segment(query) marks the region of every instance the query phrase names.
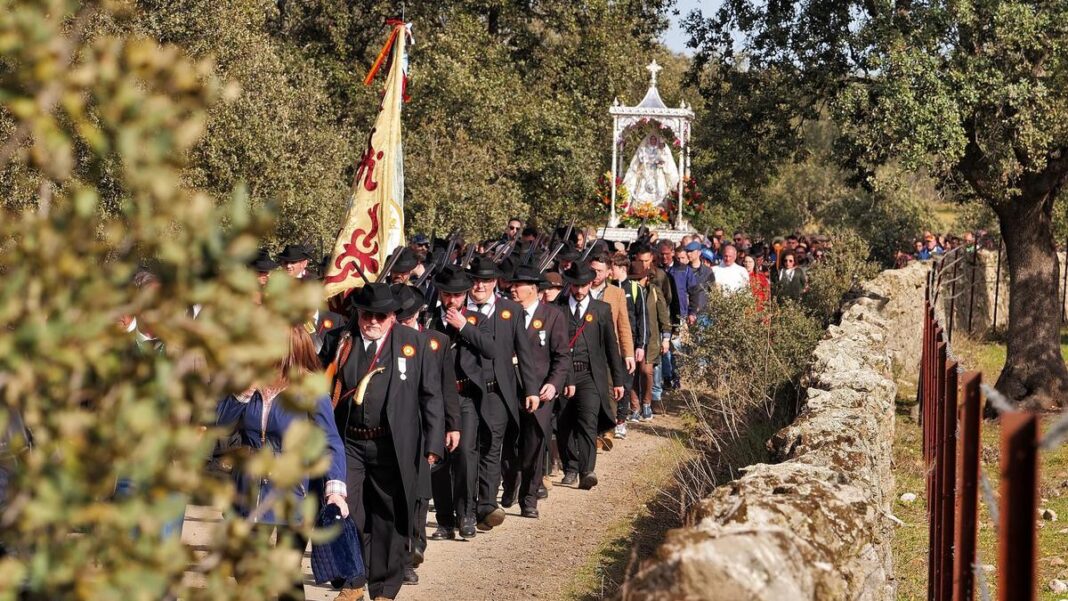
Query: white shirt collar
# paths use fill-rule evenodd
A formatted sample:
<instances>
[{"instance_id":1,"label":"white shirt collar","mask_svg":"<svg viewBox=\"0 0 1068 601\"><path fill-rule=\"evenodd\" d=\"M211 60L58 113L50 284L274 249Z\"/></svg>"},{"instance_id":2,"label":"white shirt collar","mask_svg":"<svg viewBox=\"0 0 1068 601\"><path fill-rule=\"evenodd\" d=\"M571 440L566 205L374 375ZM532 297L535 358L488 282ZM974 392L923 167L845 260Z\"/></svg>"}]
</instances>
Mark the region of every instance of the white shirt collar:
<instances>
[{"instance_id":1,"label":"white shirt collar","mask_svg":"<svg viewBox=\"0 0 1068 601\"><path fill-rule=\"evenodd\" d=\"M574 315L576 304L580 305L580 312L583 316L587 312L590 302L591 298L588 294L581 302L576 300L574 297L569 295L568 300L570 312Z\"/></svg>"}]
</instances>

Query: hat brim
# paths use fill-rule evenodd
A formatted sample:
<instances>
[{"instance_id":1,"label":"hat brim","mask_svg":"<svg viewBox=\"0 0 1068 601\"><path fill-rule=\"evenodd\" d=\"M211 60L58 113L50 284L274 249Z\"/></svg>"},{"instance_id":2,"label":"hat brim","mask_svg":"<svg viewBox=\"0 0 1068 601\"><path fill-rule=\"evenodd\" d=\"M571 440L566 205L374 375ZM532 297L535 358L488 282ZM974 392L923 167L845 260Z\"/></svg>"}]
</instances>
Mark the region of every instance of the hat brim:
<instances>
[{"instance_id":1,"label":"hat brim","mask_svg":"<svg viewBox=\"0 0 1068 601\"><path fill-rule=\"evenodd\" d=\"M465 293L469 291L474 286L468 285L464 286L435 283L434 286L438 291L454 294Z\"/></svg>"},{"instance_id":2,"label":"hat brim","mask_svg":"<svg viewBox=\"0 0 1068 601\"><path fill-rule=\"evenodd\" d=\"M306 260L310 261L311 259L306 256L288 255L284 254L280 254L276 259L277 262L282 263L294 263Z\"/></svg>"},{"instance_id":3,"label":"hat brim","mask_svg":"<svg viewBox=\"0 0 1068 601\"><path fill-rule=\"evenodd\" d=\"M590 283L595 279L595 275L591 274L587 276L583 277L576 277L570 276L566 274L562 274L561 276L565 283L582 286L583 285Z\"/></svg>"},{"instance_id":4,"label":"hat brim","mask_svg":"<svg viewBox=\"0 0 1068 601\"><path fill-rule=\"evenodd\" d=\"M400 303L395 299L377 304L366 304L355 300L351 302L351 306L355 309L361 311L365 311L373 313L384 314L394 313L401 308Z\"/></svg>"}]
</instances>

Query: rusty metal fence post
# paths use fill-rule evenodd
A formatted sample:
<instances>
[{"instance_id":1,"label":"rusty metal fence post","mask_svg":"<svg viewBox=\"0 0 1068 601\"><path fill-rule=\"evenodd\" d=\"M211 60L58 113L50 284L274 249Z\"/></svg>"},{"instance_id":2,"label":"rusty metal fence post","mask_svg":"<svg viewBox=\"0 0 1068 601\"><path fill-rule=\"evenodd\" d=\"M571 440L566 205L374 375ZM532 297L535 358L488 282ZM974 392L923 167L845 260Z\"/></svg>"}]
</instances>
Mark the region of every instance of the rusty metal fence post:
<instances>
[{"instance_id":1,"label":"rusty metal fence post","mask_svg":"<svg viewBox=\"0 0 1068 601\"><path fill-rule=\"evenodd\" d=\"M1037 461L1038 439L1038 420L1036 414L1012 411L1001 414L1000 478L998 591L1000 601L1034 601L1036 597L1036 527L1038 470Z\"/></svg>"},{"instance_id":2,"label":"rusty metal fence post","mask_svg":"<svg viewBox=\"0 0 1068 601\"><path fill-rule=\"evenodd\" d=\"M938 554L938 562L939 575L937 600L948 600L952 598L953 584L953 545L955 538L957 422L957 361L945 361L942 354L941 359L943 366L943 388L941 413L942 429L939 454L940 486L937 492L940 493L938 527L940 531Z\"/></svg>"},{"instance_id":3,"label":"rusty metal fence post","mask_svg":"<svg viewBox=\"0 0 1068 601\"><path fill-rule=\"evenodd\" d=\"M980 478L980 453L981 449L980 432L982 411L980 390L981 376L979 372L972 371L964 374L961 382L962 398L960 409L960 436L957 455L956 517L954 530L953 585L952 601L973 601L975 592L974 568L976 561L978 515L978 485Z\"/></svg>"}]
</instances>

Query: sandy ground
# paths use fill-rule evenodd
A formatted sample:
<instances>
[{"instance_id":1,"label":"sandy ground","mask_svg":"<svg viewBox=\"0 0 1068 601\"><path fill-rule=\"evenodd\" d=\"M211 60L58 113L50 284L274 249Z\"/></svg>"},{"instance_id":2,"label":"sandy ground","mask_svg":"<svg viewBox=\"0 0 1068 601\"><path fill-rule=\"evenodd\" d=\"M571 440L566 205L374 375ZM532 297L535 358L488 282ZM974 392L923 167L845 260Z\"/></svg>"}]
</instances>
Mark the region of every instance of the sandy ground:
<instances>
[{"instance_id":1,"label":"sandy ground","mask_svg":"<svg viewBox=\"0 0 1068 601\"><path fill-rule=\"evenodd\" d=\"M630 520L642 509L649 488L638 468L643 459L672 449L672 439L681 427L679 417L658 414L650 423L632 424L628 438L616 442L613 451L599 453L596 469L600 482L593 490L585 491L559 485L562 474L552 476L553 485L549 497L539 503L540 519L528 519L520 517L518 505L506 510L508 515L503 525L468 541L430 541L425 563L419 568L420 584L403 587L399 600L492 600L559 599L575 592L577 575L590 563L591 556L613 536L613 527ZM212 508L189 506L182 540L191 545L205 544L220 514ZM313 585L307 554L304 561L306 588L309 601L333 600L337 591ZM436 526L431 511L428 527L430 534ZM666 479L670 473L659 474Z\"/></svg>"}]
</instances>

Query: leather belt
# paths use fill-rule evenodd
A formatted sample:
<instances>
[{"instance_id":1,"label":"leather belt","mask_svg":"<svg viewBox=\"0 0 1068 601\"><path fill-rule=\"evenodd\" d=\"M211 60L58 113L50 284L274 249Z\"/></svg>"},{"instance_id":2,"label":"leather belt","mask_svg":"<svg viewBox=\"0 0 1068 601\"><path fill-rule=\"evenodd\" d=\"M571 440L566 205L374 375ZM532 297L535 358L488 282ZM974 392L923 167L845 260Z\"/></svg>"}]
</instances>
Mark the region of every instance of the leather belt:
<instances>
[{"instance_id":1,"label":"leather belt","mask_svg":"<svg viewBox=\"0 0 1068 601\"><path fill-rule=\"evenodd\" d=\"M572 363L574 371L578 373L590 371L590 366L588 362L578 361L573 361Z\"/></svg>"},{"instance_id":2,"label":"leather belt","mask_svg":"<svg viewBox=\"0 0 1068 601\"><path fill-rule=\"evenodd\" d=\"M387 437L390 433L388 426L383 426L371 428L363 428L351 426L347 429L347 435L350 439L359 440L369 440Z\"/></svg>"},{"instance_id":3,"label":"leather belt","mask_svg":"<svg viewBox=\"0 0 1068 601\"><path fill-rule=\"evenodd\" d=\"M456 382L456 388L457 392L463 394L468 392L467 396L472 396L475 391L481 392L483 389L487 395L495 393L499 394L500 389L496 380L485 383L484 388L479 388L472 383L470 379L458 379Z\"/></svg>"}]
</instances>

